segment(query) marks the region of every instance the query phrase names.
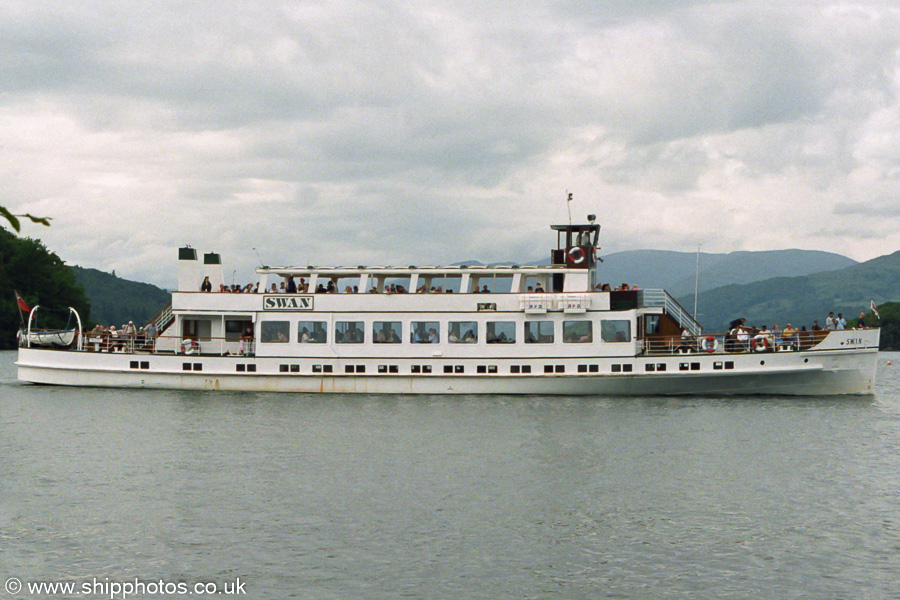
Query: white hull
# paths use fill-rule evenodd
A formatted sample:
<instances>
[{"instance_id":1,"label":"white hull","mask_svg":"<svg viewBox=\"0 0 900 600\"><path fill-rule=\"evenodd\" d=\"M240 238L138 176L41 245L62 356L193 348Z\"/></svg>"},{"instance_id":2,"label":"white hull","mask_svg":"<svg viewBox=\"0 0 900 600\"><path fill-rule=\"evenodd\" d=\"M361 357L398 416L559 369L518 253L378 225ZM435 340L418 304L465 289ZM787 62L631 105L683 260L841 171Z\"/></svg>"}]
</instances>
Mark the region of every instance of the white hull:
<instances>
[{"instance_id":1,"label":"white hull","mask_svg":"<svg viewBox=\"0 0 900 600\"><path fill-rule=\"evenodd\" d=\"M666 357L635 357L629 361L633 368L631 373L610 373L611 362L622 363L622 359L598 359L599 373L575 375L576 364L567 365L567 374L543 374L515 375L505 372L501 364L498 374L476 374L476 360L467 369L471 374L407 374L401 374L406 365L399 364L398 374L314 374L307 372L279 373L280 358L211 357L134 354L75 353L23 348L19 352L19 380L42 384L126 388L311 393L413 394L526 394L603 396L668 395L739 395L760 394L813 396L874 394L877 350L827 351L757 354L701 355ZM647 362L668 365L665 372L645 372ZM257 372L236 373L234 368L239 364L256 364ZM715 364L724 360L734 361L733 370L715 370ZM679 364L686 361L700 365L696 371L679 371ZM202 371L184 371L184 364L201 365Z\"/></svg>"}]
</instances>

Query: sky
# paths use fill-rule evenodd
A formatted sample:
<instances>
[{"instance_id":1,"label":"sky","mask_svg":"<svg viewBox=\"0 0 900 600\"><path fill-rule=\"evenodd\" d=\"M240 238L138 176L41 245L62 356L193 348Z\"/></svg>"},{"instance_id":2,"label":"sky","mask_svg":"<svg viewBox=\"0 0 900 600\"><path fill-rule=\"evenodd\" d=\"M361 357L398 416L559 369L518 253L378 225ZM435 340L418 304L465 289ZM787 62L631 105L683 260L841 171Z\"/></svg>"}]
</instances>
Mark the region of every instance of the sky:
<instances>
[{"instance_id":1,"label":"sky","mask_svg":"<svg viewBox=\"0 0 900 600\"><path fill-rule=\"evenodd\" d=\"M227 278L249 283L260 260L267 265L392 265L541 260L557 242L548 225L597 214L603 254L636 249L718 252L796 248L836 252L861 261L900 250L900 5L893 1L778 1L601 0L579 1L456 0L267 2L3 0L0 12L0 204L15 212L52 217L52 227L23 223L22 235L39 238L66 262L168 287L175 285L177 246L221 253Z\"/></svg>"}]
</instances>

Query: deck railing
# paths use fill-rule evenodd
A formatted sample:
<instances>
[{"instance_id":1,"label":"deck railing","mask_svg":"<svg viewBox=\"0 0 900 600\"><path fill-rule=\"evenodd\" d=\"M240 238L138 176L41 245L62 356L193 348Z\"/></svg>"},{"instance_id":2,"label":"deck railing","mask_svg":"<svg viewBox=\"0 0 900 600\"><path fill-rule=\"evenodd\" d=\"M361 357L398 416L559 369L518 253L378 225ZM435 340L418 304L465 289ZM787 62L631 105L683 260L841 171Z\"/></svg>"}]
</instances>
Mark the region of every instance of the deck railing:
<instances>
[{"instance_id":1,"label":"deck railing","mask_svg":"<svg viewBox=\"0 0 900 600\"><path fill-rule=\"evenodd\" d=\"M663 307L669 315L673 317L683 329L687 329L691 335L700 335L702 329L699 323L691 316L689 312L685 309L663 289L648 289L644 290L639 290L639 302L641 306L648 307Z\"/></svg>"}]
</instances>

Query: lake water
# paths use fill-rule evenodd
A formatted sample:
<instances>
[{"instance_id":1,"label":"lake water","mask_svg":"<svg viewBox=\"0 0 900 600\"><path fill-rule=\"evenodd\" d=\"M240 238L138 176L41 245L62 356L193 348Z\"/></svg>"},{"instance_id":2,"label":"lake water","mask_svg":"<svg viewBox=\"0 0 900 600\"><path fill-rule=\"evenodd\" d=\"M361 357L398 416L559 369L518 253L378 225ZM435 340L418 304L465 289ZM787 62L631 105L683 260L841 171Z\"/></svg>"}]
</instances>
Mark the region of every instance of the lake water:
<instances>
[{"instance_id":1,"label":"lake water","mask_svg":"<svg viewBox=\"0 0 900 600\"><path fill-rule=\"evenodd\" d=\"M52 388L16 384L13 352L0 352L0 598L64 597L27 591L34 582L67 582L95 587L81 598L123 597L111 585L124 582L211 583L250 598L354 599L659 598L879 599L900 597L900 354L881 354L875 397L620 398L297 395ZM23 584L19 594L1 587L12 578ZM197 596L147 593L140 597L176 598Z\"/></svg>"}]
</instances>

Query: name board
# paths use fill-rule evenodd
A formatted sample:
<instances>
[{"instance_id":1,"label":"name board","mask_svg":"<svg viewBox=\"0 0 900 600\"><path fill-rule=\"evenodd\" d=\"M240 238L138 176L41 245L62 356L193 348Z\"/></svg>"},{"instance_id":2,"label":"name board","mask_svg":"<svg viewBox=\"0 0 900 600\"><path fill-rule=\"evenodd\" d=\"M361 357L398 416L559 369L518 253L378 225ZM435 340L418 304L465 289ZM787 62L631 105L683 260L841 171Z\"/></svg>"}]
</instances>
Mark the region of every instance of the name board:
<instances>
[{"instance_id":1,"label":"name board","mask_svg":"<svg viewBox=\"0 0 900 600\"><path fill-rule=\"evenodd\" d=\"M270 311L302 311L313 310L313 296L268 295L263 297L263 310Z\"/></svg>"}]
</instances>

